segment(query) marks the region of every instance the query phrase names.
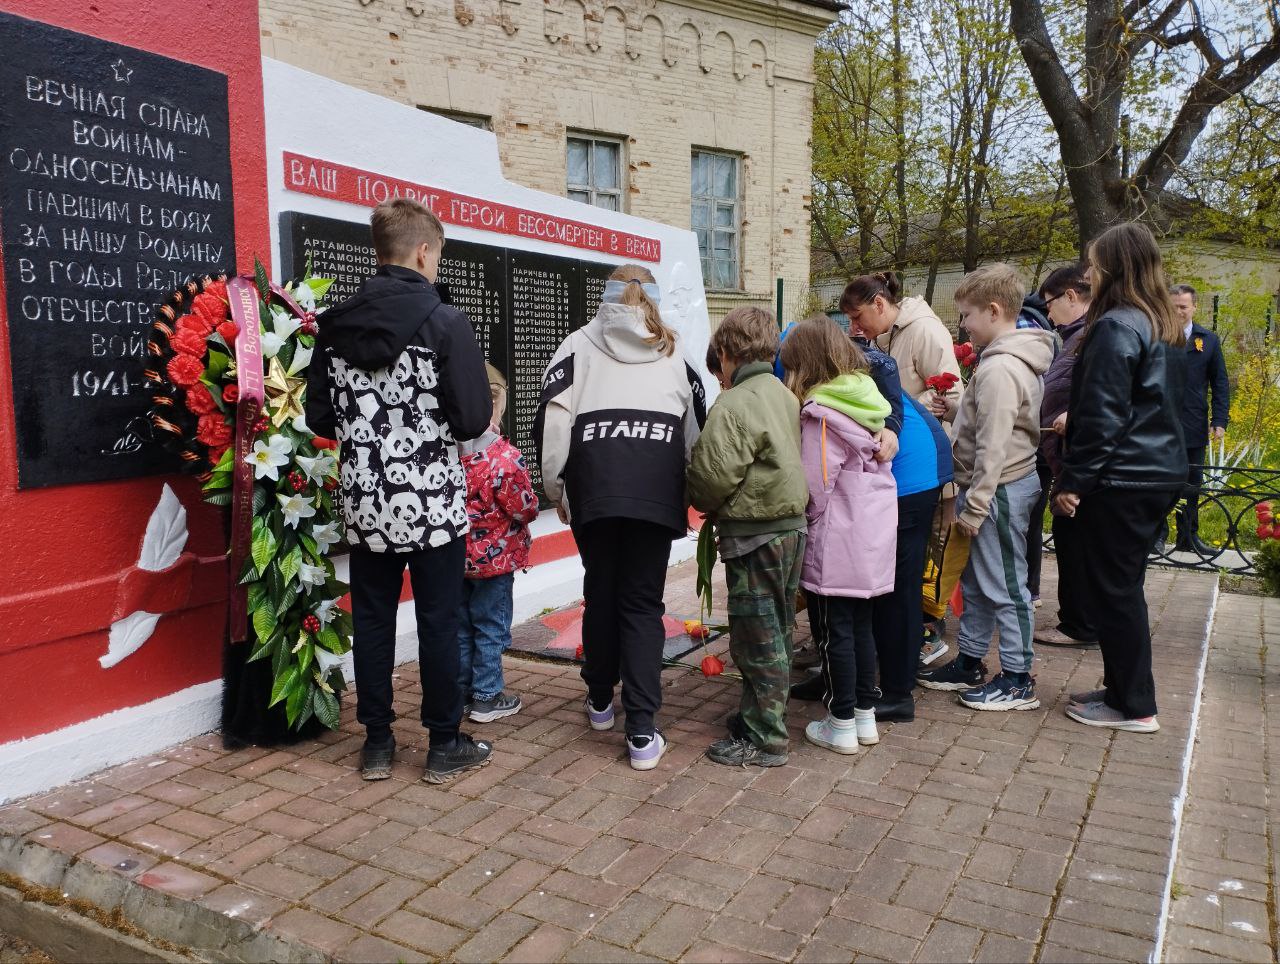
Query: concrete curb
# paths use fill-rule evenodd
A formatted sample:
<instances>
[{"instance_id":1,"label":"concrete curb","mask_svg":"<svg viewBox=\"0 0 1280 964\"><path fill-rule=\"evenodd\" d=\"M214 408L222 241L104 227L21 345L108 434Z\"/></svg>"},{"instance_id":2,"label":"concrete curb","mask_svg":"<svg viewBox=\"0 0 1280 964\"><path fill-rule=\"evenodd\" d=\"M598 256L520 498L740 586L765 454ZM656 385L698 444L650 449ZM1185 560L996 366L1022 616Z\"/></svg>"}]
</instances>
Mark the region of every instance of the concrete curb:
<instances>
[{"instance_id":1,"label":"concrete curb","mask_svg":"<svg viewBox=\"0 0 1280 964\"><path fill-rule=\"evenodd\" d=\"M0 883L0 927L45 950L60 961L181 961L240 962L269 961L293 964L327 960L323 953L302 943L270 933L261 922L256 925L201 905L196 900L159 891L90 861L76 858L12 834L0 835L0 873L11 879ZM157 941L149 944L129 930Z\"/></svg>"}]
</instances>

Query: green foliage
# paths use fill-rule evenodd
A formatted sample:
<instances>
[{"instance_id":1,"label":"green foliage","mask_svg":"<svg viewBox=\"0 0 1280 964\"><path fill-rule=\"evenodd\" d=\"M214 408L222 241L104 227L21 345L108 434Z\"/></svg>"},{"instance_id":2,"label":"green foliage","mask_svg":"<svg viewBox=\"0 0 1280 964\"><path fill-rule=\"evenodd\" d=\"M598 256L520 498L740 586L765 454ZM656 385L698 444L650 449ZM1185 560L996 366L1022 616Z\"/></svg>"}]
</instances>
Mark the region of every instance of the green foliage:
<instances>
[{"instance_id":1,"label":"green foliage","mask_svg":"<svg viewBox=\"0 0 1280 964\"><path fill-rule=\"evenodd\" d=\"M1262 580L1266 591L1272 596L1280 596L1280 541L1272 539L1264 542L1255 553L1253 559L1255 568L1258 575Z\"/></svg>"}]
</instances>

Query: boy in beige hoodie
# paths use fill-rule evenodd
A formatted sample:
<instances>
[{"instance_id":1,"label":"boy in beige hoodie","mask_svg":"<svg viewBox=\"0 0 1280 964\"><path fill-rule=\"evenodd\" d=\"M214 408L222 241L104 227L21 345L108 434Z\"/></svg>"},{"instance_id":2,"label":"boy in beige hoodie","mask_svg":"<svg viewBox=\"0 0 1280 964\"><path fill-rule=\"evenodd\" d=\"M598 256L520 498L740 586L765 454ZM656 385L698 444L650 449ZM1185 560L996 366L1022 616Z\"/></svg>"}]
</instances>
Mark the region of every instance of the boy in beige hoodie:
<instances>
[{"instance_id":1,"label":"boy in beige hoodie","mask_svg":"<svg viewBox=\"0 0 1280 964\"><path fill-rule=\"evenodd\" d=\"M1038 708L1032 676L1034 613L1026 585L1026 535L1040 487L1035 467L1043 375L1056 353L1053 335L1041 329L1018 330L1016 324L1026 288L1014 267L995 263L968 274L954 295L964 325L983 357L961 400L953 431L954 478L960 490L956 505L956 525L970 540L969 558L960 581L965 604L958 637L959 655L950 664L918 673L919 682L927 688L960 691L960 702L975 709L999 711ZM984 660L998 626L1001 672L987 681Z\"/></svg>"}]
</instances>

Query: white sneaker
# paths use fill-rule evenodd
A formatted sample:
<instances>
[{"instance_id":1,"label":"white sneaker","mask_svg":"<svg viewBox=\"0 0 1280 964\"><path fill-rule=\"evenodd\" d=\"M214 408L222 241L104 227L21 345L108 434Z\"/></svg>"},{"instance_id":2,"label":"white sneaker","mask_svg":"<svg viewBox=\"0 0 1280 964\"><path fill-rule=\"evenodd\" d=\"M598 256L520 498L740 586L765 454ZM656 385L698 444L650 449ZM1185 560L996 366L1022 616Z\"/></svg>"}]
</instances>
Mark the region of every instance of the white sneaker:
<instances>
[{"instance_id":1,"label":"white sneaker","mask_svg":"<svg viewBox=\"0 0 1280 964\"><path fill-rule=\"evenodd\" d=\"M858 752L859 746L855 720L850 719L842 720L828 714L824 719L809 723L805 731L806 739L813 744L841 754L854 754Z\"/></svg>"},{"instance_id":2,"label":"white sneaker","mask_svg":"<svg viewBox=\"0 0 1280 964\"><path fill-rule=\"evenodd\" d=\"M873 745L878 744L879 740L874 707L870 709L855 709L855 727L858 743L862 745Z\"/></svg>"}]
</instances>

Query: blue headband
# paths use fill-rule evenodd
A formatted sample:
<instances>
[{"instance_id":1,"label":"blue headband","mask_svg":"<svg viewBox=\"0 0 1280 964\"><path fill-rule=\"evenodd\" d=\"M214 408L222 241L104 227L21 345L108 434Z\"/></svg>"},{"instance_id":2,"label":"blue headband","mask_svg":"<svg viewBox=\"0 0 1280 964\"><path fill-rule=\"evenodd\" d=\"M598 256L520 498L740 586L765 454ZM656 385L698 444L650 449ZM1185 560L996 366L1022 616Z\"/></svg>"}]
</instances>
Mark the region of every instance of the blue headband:
<instances>
[{"instance_id":1,"label":"blue headband","mask_svg":"<svg viewBox=\"0 0 1280 964\"><path fill-rule=\"evenodd\" d=\"M605 284L602 300L607 303L620 303L628 284L638 284L651 301L656 305L660 304L661 299L659 286L655 283L642 283L638 281L629 281L607 280Z\"/></svg>"}]
</instances>

